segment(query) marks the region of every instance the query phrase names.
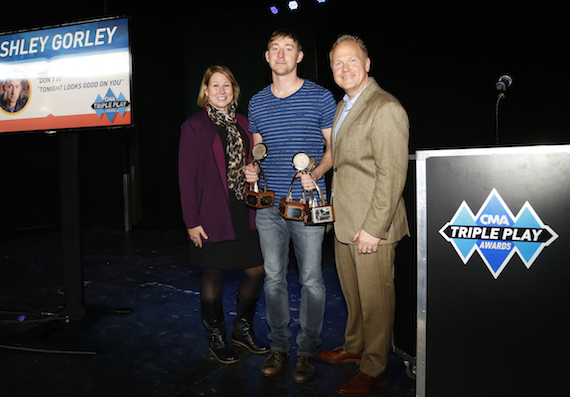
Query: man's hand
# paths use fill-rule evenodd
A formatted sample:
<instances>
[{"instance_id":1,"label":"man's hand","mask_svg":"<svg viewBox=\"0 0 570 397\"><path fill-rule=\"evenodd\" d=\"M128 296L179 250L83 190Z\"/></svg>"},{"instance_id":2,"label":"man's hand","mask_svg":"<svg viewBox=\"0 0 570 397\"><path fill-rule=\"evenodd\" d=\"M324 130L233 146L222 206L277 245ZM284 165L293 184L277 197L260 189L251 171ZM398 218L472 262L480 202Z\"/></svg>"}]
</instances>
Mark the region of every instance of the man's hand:
<instances>
[{"instance_id":1,"label":"man's hand","mask_svg":"<svg viewBox=\"0 0 570 397\"><path fill-rule=\"evenodd\" d=\"M316 187L310 175L308 174L301 173L297 173L295 176L296 178L300 178L302 187L306 191L311 191L316 189Z\"/></svg>"},{"instance_id":2,"label":"man's hand","mask_svg":"<svg viewBox=\"0 0 570 397\"><path fill-rule=\"evenodd\" d=\"M360 229L355 235L353 239L353 243L358 241L358 254L369 254L377 252L379 243L380 243L380 238L375 237L370 234L363 229Z\"/></svg>"}]
</instances>

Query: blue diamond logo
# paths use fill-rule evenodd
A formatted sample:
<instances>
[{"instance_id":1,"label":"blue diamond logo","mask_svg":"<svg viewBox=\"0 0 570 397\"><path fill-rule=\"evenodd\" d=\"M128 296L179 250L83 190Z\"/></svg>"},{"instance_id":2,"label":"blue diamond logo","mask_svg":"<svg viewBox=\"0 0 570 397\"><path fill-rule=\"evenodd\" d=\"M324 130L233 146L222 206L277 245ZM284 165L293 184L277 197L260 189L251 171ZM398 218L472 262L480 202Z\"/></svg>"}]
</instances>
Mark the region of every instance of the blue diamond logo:
<instances>
[{"instance_id":1,"label":"blue diamond logo","mask_svg":"<svg viewBox=\"0 0 570 397\"><path fill-rule=\"evenodd\" d=\"M518 255L525 265L529 269L544 248L548 246L558 238L558 234L551 228L543 223L530 204L527 201L515 217L497 191L493 189L475 216L465 201L460 206L451 220L438 231L453 247L465 265L474 253L478 253L495 279L499 276L514 255Z\"/></svg>"},{"instance_id":2,"label":"blue diamond logo","mask_svg":"<svg viewBox=\"0 0 570 397\"><path fill-rule=\"evenodd\" d=\"M104 113L111 123L118 112L122 116L123 116L127 108L130 104L130 103L121 92L117 98L110 87L107 92L103 98L98 94L95 102L91 106L100 118L101 118Z\"/></svg>"}]
</instances>

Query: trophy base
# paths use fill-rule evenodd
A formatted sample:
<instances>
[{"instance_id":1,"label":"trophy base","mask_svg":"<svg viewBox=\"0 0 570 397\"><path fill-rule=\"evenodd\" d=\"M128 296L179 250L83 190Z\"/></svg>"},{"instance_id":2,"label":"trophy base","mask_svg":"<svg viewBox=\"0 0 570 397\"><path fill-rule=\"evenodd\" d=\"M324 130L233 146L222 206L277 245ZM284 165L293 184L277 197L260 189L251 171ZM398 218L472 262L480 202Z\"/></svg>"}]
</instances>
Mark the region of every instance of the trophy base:
<instances>
[{"instance_id":1,"label":"trophy base","mask_svg":"<svg viewBox=\"0 0 570 397\"><path fill-rule=\"evenodd\" d=\"M246 190L245 195L245 204L250 207L259 209L264 208L272 207L274 204L274 192L272 191L259 192L249 191Z\"/></svg>"},{"instance_id":2,"label":"trophy base","mask_svg":"<svg viewBox=\"0 0 570 397\"><path fill-rule=\"evenodd\" d=\"M310 207L306 206L304 210L304 220L305 224L310 225L317 225L329 223L334 222L334 209L332 205L323 205L325 206Z\"/></svg>"},{"instance_id":3,"label":"trophy base","mask_svg":"<svg viewBox=\"0 0 570 397\"><path fill-rule=\"evenodd\" d=\"M301 200L295 199L287 202L285 198L281 198L279 202L278 209L278 213L284 218L290 220L295 220L302 221L304 218L304 213L305 203L301 202Z\"/></svg>"}]
</instances>

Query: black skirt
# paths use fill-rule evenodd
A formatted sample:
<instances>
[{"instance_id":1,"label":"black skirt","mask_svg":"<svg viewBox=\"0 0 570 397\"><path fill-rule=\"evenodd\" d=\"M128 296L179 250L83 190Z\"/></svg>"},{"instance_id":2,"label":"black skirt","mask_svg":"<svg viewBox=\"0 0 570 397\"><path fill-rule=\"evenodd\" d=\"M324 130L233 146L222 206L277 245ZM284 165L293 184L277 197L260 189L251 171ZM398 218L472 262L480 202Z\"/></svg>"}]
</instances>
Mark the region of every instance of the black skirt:
<instances>
[{"instance_id":1,"label":"black skirt","mask_svg":"<svg viewBox=\"0 0 570 397\"><path fill-rule=\"evenodd\" d=\"M237 199L233 190L229 190L229 206L233 228L237 239L211 243L203 240L203 248L195 247L193 242L190 242L190 265L204 268L225 269L242 269L256 267L262 265L262 258L257 230L250 229L249 224L249 213L250 209L245 204L244 200ZM222 127L219 132L225 151L227 131ZM244 142L244 147L249 148L249 141L247 135L238 127L242 135ZM228 160L226 154L226 166ZM204 231L208 234L207 230Z\"/></svg>"}]
</instances>

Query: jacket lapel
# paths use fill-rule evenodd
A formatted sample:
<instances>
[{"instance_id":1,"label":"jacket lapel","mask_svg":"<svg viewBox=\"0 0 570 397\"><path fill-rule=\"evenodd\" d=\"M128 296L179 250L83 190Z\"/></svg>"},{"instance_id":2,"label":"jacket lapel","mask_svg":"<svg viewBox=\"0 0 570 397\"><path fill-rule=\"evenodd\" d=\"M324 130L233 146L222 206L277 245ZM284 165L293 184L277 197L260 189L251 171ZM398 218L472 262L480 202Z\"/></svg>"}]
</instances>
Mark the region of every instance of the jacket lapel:
<instances>
[{"instance_id":1,"label":"jacket lapel","mask_svg":"<svg viewBox=\"0 0 570 397\"><path fill-rule=\"evenodd\" d=\"M333 147L333 160L336 156L336 148L339 146L334 144L335 143L339 143L342 141L343 137L348 131L351 125L358 117L366 107L368 101L374 93L379 87L373 77L368 85L361 94L353 106L344 120L337 133ZM346 105L343 100L338 105L333 124L333 131L342 111Z\"/></svg>"},{"instance_id":2,"label":"jacket lapel","mask_svg":"<svg viewBox=\"0 0 570 397\"><path fill-rule=\"evenodd\" d=\"M337 145L336 144L336 136L334 135L335 127L342 112L342 111L346 105L343 99L337 105L337 107L333 121L332 129L333 139L331 139L331 152L333 160L334 161L336 150Z\"/></svg>"}]
</instances>

